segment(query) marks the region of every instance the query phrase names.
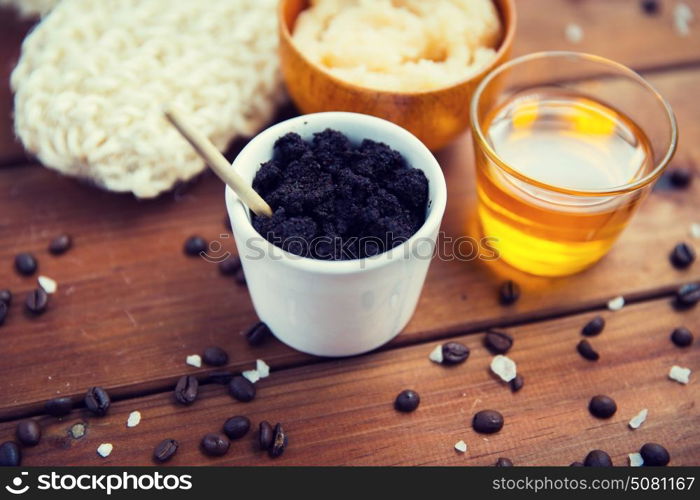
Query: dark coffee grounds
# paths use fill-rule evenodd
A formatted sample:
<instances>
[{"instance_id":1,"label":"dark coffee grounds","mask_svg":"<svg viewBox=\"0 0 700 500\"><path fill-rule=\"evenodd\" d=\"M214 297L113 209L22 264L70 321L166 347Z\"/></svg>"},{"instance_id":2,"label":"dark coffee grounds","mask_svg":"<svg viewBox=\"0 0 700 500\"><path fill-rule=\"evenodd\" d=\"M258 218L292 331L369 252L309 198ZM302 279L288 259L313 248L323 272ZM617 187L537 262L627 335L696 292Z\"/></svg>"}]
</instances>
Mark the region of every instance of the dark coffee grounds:
<instances>
[{"instance_id":1,"label":"dark coffee grounds","mask_svg":"<svg viewBox=\"0 0 700 500\"><path fill-rule=\"evenodd\" d=\"M386 251L409 239L425 222L428 197L428 181L423 172L407 165L402 155L385 144L366 139L354 146L345 135L337 131L327 129L315 134L311 142L306 142L297 133L289 133L275 141L273 158L260 166L253 183L253 188L269 203L274 213L271 218L252 216L253 226L267 240L289 252L306 257L325 260L345 260L369 257Z\"/></svg>"}]
</instances>

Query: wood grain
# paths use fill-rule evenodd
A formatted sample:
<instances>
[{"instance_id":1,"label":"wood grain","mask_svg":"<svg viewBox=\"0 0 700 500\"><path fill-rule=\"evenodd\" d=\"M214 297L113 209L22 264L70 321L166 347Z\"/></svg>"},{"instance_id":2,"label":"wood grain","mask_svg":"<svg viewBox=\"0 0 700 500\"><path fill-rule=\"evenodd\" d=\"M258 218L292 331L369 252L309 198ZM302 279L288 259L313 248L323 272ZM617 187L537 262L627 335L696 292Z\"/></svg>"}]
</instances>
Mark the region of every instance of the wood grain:
<instances>
[{"instance_id":1,"label":"wood grain","mask_svg":"<svg viewBox=\"0 0 700 500\"><path fill-rule=\"evenodd\" d=\"M610 452L615 465L627 465L627 454L636 451L646 442L659 442L669 449L673 465L700 465L700 388L696 376L700 363L700 344L682 349L671 344L668 333L676 326L685 325L697 333L700 329L700 308L674 313L667 300L657 300L627 307L617 313L603 312L608 324L602 334L590 340L601 356L598 362L585 361L575 350L581 328L593 315L589 313L510 329L516 341L509 354L525 378L525 387L516 394L488 372L491 356L481 343L481 334L456 338L472 350L466 363L452 367L437 365L427 359L434 342L343 360L278 371L258 383L258 396L252 403L236 403L222 386L205 386L200 397L191 407L176 406L170 392L118 402L105 418L92 418L79 409L61 420L43 416L44 438L38 447L26 449L24 465L148 465L155 445L164 438L175 438L182 444L172 464L292 465L492 465L500 455L511 458L516 465L568 465L596 447ZM226 418L239 414L247 415L256 425L261 421L282 422L289 434L289 448L282 457L274 461L255 449L253 433L234 443L227 455L219 460L203 457L197 446L204 433L218 431ZM506 425L499 433L485 437L471 430L472 414L483 409L496 409L504 415ZM586 410L590 397L603 393L617 400L618 412L608 420L595 419ZM394 396L407 387L418 391L422 403L413 414L400 414L392 408ZM696 370L687 386L667 379L668 369L675 363ZM639 430L628 429L627 421L644 407L649 409L649 417ZM67 436L68 429L76 422L87 422L87 435L77 441ZM126 429L125 421L132 410L140 410L143 419L137 428ZM100 459L94 450L103 442L111 442L115 449L108 459ZM9 439L13 433L14 423L0 424L0 440ZM462 438L470 448L464 456L454 451L453 444Z\"/></svg>"}]
</instances>

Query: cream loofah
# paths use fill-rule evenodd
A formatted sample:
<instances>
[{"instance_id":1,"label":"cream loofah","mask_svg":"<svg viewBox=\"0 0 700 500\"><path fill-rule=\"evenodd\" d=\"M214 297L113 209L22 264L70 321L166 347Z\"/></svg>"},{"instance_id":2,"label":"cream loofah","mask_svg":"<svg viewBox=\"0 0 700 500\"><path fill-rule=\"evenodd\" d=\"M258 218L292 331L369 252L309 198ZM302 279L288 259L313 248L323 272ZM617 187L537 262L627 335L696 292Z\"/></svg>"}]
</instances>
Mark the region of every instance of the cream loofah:
<instances>
[{"instance_id":1,"label":"cream loofah","mask_svg":"<svg viewBox=\"0 0 700 500\"><path fill-rule=\"evenodd\" d=\"M87 178L113 191L132 192L139 197L152 197L172 187L177 181L190 179L205 167L201 159L162 115L163 105L174 104L221 150L235 137L254 135L271 117L281 93L277 59L276 0L209 0L203 3L178 0L62 0L24 41L20 60L10 79L15 93L15 129L24 146L48 166L69 175Z\"/></svg>"}]
</instances>

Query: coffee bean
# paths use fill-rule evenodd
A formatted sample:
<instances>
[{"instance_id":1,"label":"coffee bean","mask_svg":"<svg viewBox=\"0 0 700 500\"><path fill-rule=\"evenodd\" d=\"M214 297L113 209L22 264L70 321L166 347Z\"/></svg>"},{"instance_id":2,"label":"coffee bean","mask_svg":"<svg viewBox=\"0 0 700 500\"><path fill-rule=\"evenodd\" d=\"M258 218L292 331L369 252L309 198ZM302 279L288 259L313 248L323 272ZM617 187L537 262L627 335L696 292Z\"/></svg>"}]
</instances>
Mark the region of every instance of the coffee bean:
<instances>
[{"instance_id":1,"label":"coffee bean","mask_svg":"<svg viewBox=\"0 0 700 500\"><path fill-rule=\"evenodd\" d=\"M580 341L577 345L577 350L581 356L590 361L595 361L599 359L599 354L593 348L589 341L584 339Z\"/></svg>"},{"instance_id":2,"label":"coffee bean","mask_svg":"<svg viewBox=\"0 0 700 500\"><path fill-rule=\"evenodd\" d=\"M155 447L153 457L157 462L162 463L169 461L173 457L177 451L179 447L179 441L172 439L166 439L162 441Z\"/></svg>"},{"instance_id":3,"label":"coffee bean","mask_svg":"<svg viewBox=\"0 0 700 500\"><path fill-rule=\"evenodd\" d=\"M675 300L674 306L679 309L687 309L696 305L699 300L700 302L700 283L690 283L682 286L677 290Z\"/></svg>"},{"instance_id":4,"label":"coffee bean","mask_svg":"<svg viewBox=\"0 0 700 500\"><path fill-rule=\"evenodd\" d=\"M270 457L275 458L281 456L286 448L288 444L288 437L280 423L277 423L274 428L273 437L272 443L268 450Z\"/></svg>"},{"instance_id":5,"label":"coffee bean","mask_svg":"<svg viewBox=\"0 0 700 500\"><path fill-rule=\"evenodd\" d=\"M600 450L591 450L585 458L584 462L584 466L591 467L612 467L612 461L608 453L604 451Z\"/></svg>"},{"instance_id":6,"label":"coffee bean","mask_svg":"<svg viewBox=\"0 0 700 500\"><path fill-rule=\"evenodd\" d=\"M585 336L594 336L600 334L603 330L605 326L605 321L603 317L599 316L596 316L588 322L582 329L581 333Z\"/></svg>"},{"instance_id":7,"label":"coffee bean","mask_svg":"<svg viewBox=\"0 0 700 500\"><path fill-rule=\"evenodd\" d=\"M25 420L18 423L16 429L16 437L24 446L33 446L39 443L41 436L41 428L37 422L33 420Z\"/></svg>"},{"instance_id":8,"label":"coffee bean","mask_svg":"<svg viewBox=\"0 0 700 500\"><path fill-rule=\"evenodd\" d=\"M229 390L231 395L237 400L241 402L247 402L251 401L255 398L256 392L255 385L246 378L242 376L234 376L229 385Z\"/></svg>"},{"instance_id":9,"label":"coffee bean","mask_svg":"<svg viewBox=\"0 0 700 500\"><path fill-rule=\"evenodd\" d=\"M583 462L577 461L573 462L568 466L573 467L580 467L584 466Z\"/></svg>"},{"instance_id":10,"label":"coffee bean","mask_svg":"<svg viewBox=\"0 0 700 500\"><path fill-rule=\"evenodd\" d=\"M452 365L462 363L469 357L470 351L468 347L458 342L449 342L442 345L443 363Z\"/></svg>"},{"instance_id":11,"label":"coffee bean","mask_svg":"<svg viewBox=\"0 0 700 500\"><path fill-rule=\"evenodd\" d=\"M26 252L15 255L15 261L14 261L17 272L23 275L28 276L32 275L36 272L38 265L36 258L30 253Z\"/></svg>"},{"instance_id":12,"label":"coffee bean","mask_svg":"<svg viewBox=\"0 0 700 500\"><path fill-rule=\"evenodd\" d=\"M48 305L48 295L42 288L37 288L26 295L25 305L27 310L34 315L39 315L45 312Z\"/></svg>"},{"instance_id":13,"label":"coffee bean","mask_svg":"<svg viewBox=\"0 0 700 500\"><path fill-rule=\"evenodd\" d=\"M0 289L0 302L4 303L9 307L12 301L12 294L10 290L6 289L2 289L1 291Z\"/></svg>"},{"instance_id":14,"label":"coffee bean","mask_svg":"<svg viewBox=\"0 0 700 500\"><path fill-rule=\"evenodd\" d=\"M492 354L505 354L510 350L514 342L512 337L508 334L502 331L494 330L488 330L484 338L484 344Z\"/></svg>"},{"instance_id":15,"label":"coffee bean","mask_svg":"<svg viewBox=\"0 0 700 500\"><path fill-rule=\"evenodd\" d=\"M261 421L259 425L258 439L258 443L261 450L269 450L273 442L274 436L273 428L269 422L265 421Z\"/></svg>"},{"instance_id":16,"label":"coffee bean","mask_svg":"<svg viewBox=\"0 0 700 500\"><path fill-rule=\"evenodd\" d=\"M671 335L671 339L674 344L679 347L687 347L692 344L694 339L693 335L691 331L684 327L679 327L674 329Z\"/></svg>"},{"instance_id":17,"label":"coffee bean","mask_svg":"<svg viewBox=\"0 0 700 500\"><path fill-rule=\"evenodd\" d=\"M8 311L8 304L5 302L0 301L0 324L1 326L4 322L6 318Z\"/></svg>"},{"instance_id":18,"label":"coffee bean","mask_svg":"<svg viewBox=\"0 0 700 500\"><path fill-rule=\"evenodd\" d=\"M670 261L675 268L680 269L684 269L690 266L694 261L696 257L696 254L693 248L685 242L681 242L675 246L669 256Z\"/></svg>"},{"instance_id":19,"label":"coffee bean","mask_svg":"<svg viewBox=\"0 0 700 500\"><path fill-rule=\"evenodd\" d=\"M247 285L247 282L243 268L241 266L234 274L234 279L238 285L244 286Z\"/></svg>"},{"instance_id":20,"label":"coffee bean","mask_svg":"<svg viewBox=\"0 0 700 500\"><path fill-rule=\"evenodd\" d=\"M508 458L503 457L499 457L495 464L496 467L511 467L513 466L513 462Z\"/></svg>"},{"instance_id":21,"label":"coffee bean","mask_svg":"<svg viewBox=\"0 0 700 500\"><path fill-rule=\"evenodd\" d=\"M2 443L0 446L0 466L19 466L21 463L21 451L18 445L15 442L10 441Z\"/></svg>"},{"instance_id":22,"label":"coffee bean","mask_svg":"<svg viewBox=\"0 0 700 500\"><path fill-rule=\"evenodd\" d=\"M512 392L518 392L524 385L524 378L521 374L517 374L515 378L512 379L509 383Z\"/></svg>"},{"instance_id":23,"label":"coffee bean","mask_svg":"<svg viewBox=\"0 0 700 500\"><path fill-rule=\"evenodd\" d=\"M644 466L666 466L670 460L670 456L667 450L662 445L655 443L646 443L640 448L640 453L644 461Z\"/></svg>"},{"instance_id":24,"label":"coffee bean","mask_svg":"<svg viewBox=\"0 0 700 500\"><path fill-rule=\"evenodd\" d=\"M215 433L209 433L202 438L201 445L203 452L210 456L222 456L227 452L230 446L230 441L226 436Z\"/></svg>"},{"instance_id":25,"label":"coffee bean","mask_svg":"<svg viewBox=\"0 0 700 500\"><path fill-rule=\"evenodd\" d=\"M107 392L102 387L92 387L87 392L84 399L85 405L88 410L97 416L105 416L110 406L111 400Z\"/></svg>"},{"instance_id":26,"label":"coffee bean","mask_svg":"<svg viewBox=\"0 0 700 500\"><path fill-rule=\"evenodd\" d=\"M72 239L70 235L66 234L61 234L52 240L49 245L48 249L51 254L56 255L60 255L68 251L72 246Z\"/></svg>"},{"instance_id":27,"label":"coffee bean","mask_svg":"<svg viewBox=\"0 0 700 500\"><path fill-rule=\"evenodd\" d=\"M251 420L244 416L235 416L230 418L224 423L223 430L226 435L231 439L238 439L244 436L249 431L251 424Z\"/></svg>"},{"instance_id":28,"label":"coffee bean","mask_svg":"<svg viewBox=\"0 0 700 500\"><path fill-rule=\"evenodd\" d=\"M47 401L45 404L45 409L48 414L57 417L62 417L69 414L71 412L73 405L72 400L68 397L60 397Z\"/></svg>"},{"instance_id":29,"label":"coffee bean","mask_svg":"<svg viewBox=\"0 0 700 500\"><path fill-rule=\"evenodd\" d=\"M235 275L241 268L241 262L240 257L232 256L218 263L220 274L228 276Z\"/></svg>"},{"instance_id":30,"label":"coffee bean","mask_svg":"<svg viewBox=\"0 0 700 500\"><path fill-rule=\"evenodd\" d=\"M519 298L521 293L520 288L518 284L511 280L507 280L500 286L499 291L499 295L500 303L505 306L510 305L516 302Z\"/></svg>"},{"instance_id":31,"label":"coffee bean","mask_svg":"<svg viewBox=\"0 0 700 500\"><path fill-rule=\"evenodd\" d=\"M493 410L482 410L474 415L472 423L473 428L477 433L490 434L495 433L501 430L504 424L503 416L497 411Z\"/></svg>"},{"instance_id":32,"label":"coffee bean","mask_svg":"<svg viewBox=\"0 0 700 500\"><path fill-rule=\"evenodd\" d=\"M259 322L250 327L244 334L246 339L250 345L255 346L261 345L267 338L271 336L271 332L267 326L264 322Z\"/></svg>"},{"instance_id":33,"label":"coffee bean","mask_svg":"<svg viewBox=\"0 0 700 500\"><path fill-rule=\"evenodd\" d=\"M604 419L612 417L615 413L617 409L617 405L613 399L604 395L596 395L589 401L589 410L592 415L598 418Z\"/></svg>"},{"instance_id":34,"label":"coffee bean","mask_svg":"<svg viewBox=\"0 0 700 500\"><path fill-rule=\"evenodd\" d=\"M679 188L685 188L689 186L692 180L693 176L692 171L688 168L680 167L672 169L669 173L669 178L673 186Z\"/></svg>"},{"instance_id":35,"label":"coffee bean","mask_svg":"<svg viewBox=\"0 0 700 500\"><path fill-rule=\"evenodd\" d=\"M193 256L199 256L203 252L207 251L207 243L202 237L198 236L190 236L185 242L184 247L184 251L186 255Z\"/></svg>"},{"instance_id":36,"label":"coffee bean","mask_svg":"<svg viewBox=\"0 0 700 500\"><path fill-rule=\"evenodd\" d=\"M221 370L219 371L214 371L207 374L207 380L212 383L225 385L229 384L234 375L231 371Z\"/></svg>"},{"instance_id":37,"label":"coffee bean","mask_svg":"<svg viewBox=\"0 0 700 500\"><path fill-rule=\"evenodd\" d=\"M198 393L198 388L199 384L196 377L188 375L183 375L178 381L174 390L174 395L177 402L184 405L190 405L196 400Z\"/></svg>"},{"instance_id":38,"label":"coffee bean","mask_svg":"<svg viewBox=\"0 0 700 500\"><path fill-rule=\"evenodd\" d=\"M222 366L227 364L229 359L228 354L222 348L214 346L210 346L205 349L203 354L202 359L205 363L211 366Z\"/></svg>"},{"instance_id":39,"label":"coffee bean","mask_svg":"<svg viewBox=\"0 0 700 500\"><path fill-rule=\"evenodd\" d=\"M411 412L415 410L419 405L420 401L420 397L415 391L411 390L404 390L398 394L396 398L394 403L395 409L401 412Z\"/></svg>"},{"instance_id":40,"label":"coffee bean","mask_svg":"<svg viewBox=\"0 0 700 500\"><path fill-rule=\"evenodd\" d=\"M645 14L650 15L656 15L659 11L659 7L658 0L641 0L641 6Z\"/></svg>"}]
</instances>

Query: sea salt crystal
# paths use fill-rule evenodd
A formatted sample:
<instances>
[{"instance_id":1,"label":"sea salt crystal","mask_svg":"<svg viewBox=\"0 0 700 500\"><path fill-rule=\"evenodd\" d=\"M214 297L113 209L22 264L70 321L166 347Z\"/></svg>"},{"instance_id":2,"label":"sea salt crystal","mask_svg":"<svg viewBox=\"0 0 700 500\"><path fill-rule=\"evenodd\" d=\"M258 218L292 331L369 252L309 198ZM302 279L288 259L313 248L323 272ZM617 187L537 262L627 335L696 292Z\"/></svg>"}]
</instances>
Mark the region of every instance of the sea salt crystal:
<instances>
[{"instance_id":1,"label":"sea salt crystal","mask_svg":"<svg viewBox=\"0 0 700 500\"><path fill-rule=\"evenodd\" d=\"M700 239L700 223L692 223L690 227L690 232L691 236L695 239Z\"/></svg>"},{"instance_id":2,"label":"sea salt crystal","mask_svg":"<svg viewBox=\"0 0 700 500\"><path fill-rule=\"evenodd\" d=\"M568 41L572 43L577 44L581 42L583 38L583 29L578 25L574 23L569 23L565 29L565 36Z\"/></svg>"},{"instance_id":3,"label":"sea salt crystal","mask_svg":"<svg viewBox=\"0 0 700 500\"><path fill-rule=\"evenodd\" d=\"M97 449L97 453L102 457L105 458L110 455L113 449L113 445L110 443L101 443Z\"/></svg>"},{"instance_id":4,"label":"sea salt crystal","mask_svg":"<svg viewBox=\"0 0 700 500\"><path fill-rule=\"evenodd\" d=\"M690 369L681 367L677 365L671 367L669 372L668 377L673 380L683 384L688 384L691 371Z\"/></svg>"},{"instance_id":5,"label":"sea salt crystal","mask_svg":"<svg viewBox=\"0 0 700 500\"><path fill-rule=\"evenodd\" d=\"M191 354L193 355L188 355L186 358L186 364L198 368L202 366L202 360L200 355L198 354Z\"/></svg>"},{"instance_id":6,"label":"sea salt crystal","mask_svg":"<svg viewBox=\"0 0 700 500\"><path fill-rule=\"evenodd\" d=\"M648 414L648 409L643 409L629 421L629 427L633 429L637 429L644 423L646 419Z\"/></svg>"},{"instance_id":7,"label":"sea salt crystal","mask_svg":"<svg viewBox=\"0 0 700 500\"><path fill-rule=\"evenodd\" d=\"M256 383L260 378L260 375L256 369L252 370L243 371L241 375L252 383Z\"/></svg>"},{"instance_id":8,"label":"sea salt crystal","mask_svg":"<svg viewBox=\"0 0 700 500\"><path fill-rule=\"evenodd\" d=\"M437 345L431 352L429 355L429 359L434 362L437 363L442 363L443 361L442 345Z\"/></svg>"},{"instance_id":9,"label":"sea salt crystal","mask_svg":"<svg viewBox=\"0 0 700 500\"><path fill-rule=\"evenodd\" d=\"M466 452L468 448L466 443L462 440L461 440L456 443L455 444L454 446L456 450L462 453L464 453Z\"/></svg>"},{"instance_id":10,"label":"sea salt crystal","mask_svg":"<svg viewBox=\"0 0 700 500\"><path fill-rule=\"evenodd\" d=\"M630 453L629 455L628 453L629 462L630 466L634 467L638 467L643 465L644 462L642 457L640 453Z\"/></svg>"},{"instance_id":11,"label":"sea salt crystal","mask_svg":"<svg viewBox=\"0 0 700 500\"><path fill-rule=\"evenodd\" d=\"M141 418L141 413L138 411L132 411L129 415L127 421L127 427L131 428L136 426L140 424Z\"/></svg>"},{"instance_id":12,"label":"sea salt crystal","mask_svg":"<svg viewBox=\"0 0 700 500\"><path fill-rule=\"evenodd\" d=\"M503 355L497 355L492 360L490 366L491 370L505 382L509 382L516 377L517 373L516 363L511 359Z\"/></svg>"},{"instance_id":13,"label":"sea salt crystal","mask_svg":"<svg viewBox=\"0 0 700 500\"><path fill-rule=\"evenodd\" d=\"M625 304L625 300L623 296L618 296L608 301L607 306L609 310L613 311L617 311L621 310L624 306Z\"/></svg>"},{"instance_id":14,"label":"sea salt crystal","mask_svg":"<svg viewBox=\"0 0 700 500\"><path fill-rule=\"evenodd\" d=\"M57 282L49 277L41 275L37 280L40 287L48 294L52 294L56 292L57 288Z\"/></svg>"},{"instance_id":15,"label":"sea salt crystal","mask_svg":"<svg viewBox=\"0 0 700 500\"><path fill-rule=\"evenodd\" d=\"M256 370L259 376L259 378L265 378L269 376L270 371L270 367L262 360L257 358L256 363Z\"/></svg>"},{"instance_id":16,"label":"sea salt crystal","mask_svg":"<svg viewBox=\"0 0 700 500\"><path fill-rule=\"evenodd\" d=\"M682 36L688 36L690 33L689 23L694 19L694 15L690 7L685 2L679 2L674 6L673 15L675 28L678 34Z\"/></svg>"},{"instance_id":17,"label":"sea salt crystal","mask_svg":"<svg viewBox=\"0 0 700 500\"><path fill-rule=\"evenodd\" d=\"M86 429L85 425L81 423L75 423L70 429L71 436L75 439L79 439L83 437L85 435Z\"/></svg>"}]
</instances>

